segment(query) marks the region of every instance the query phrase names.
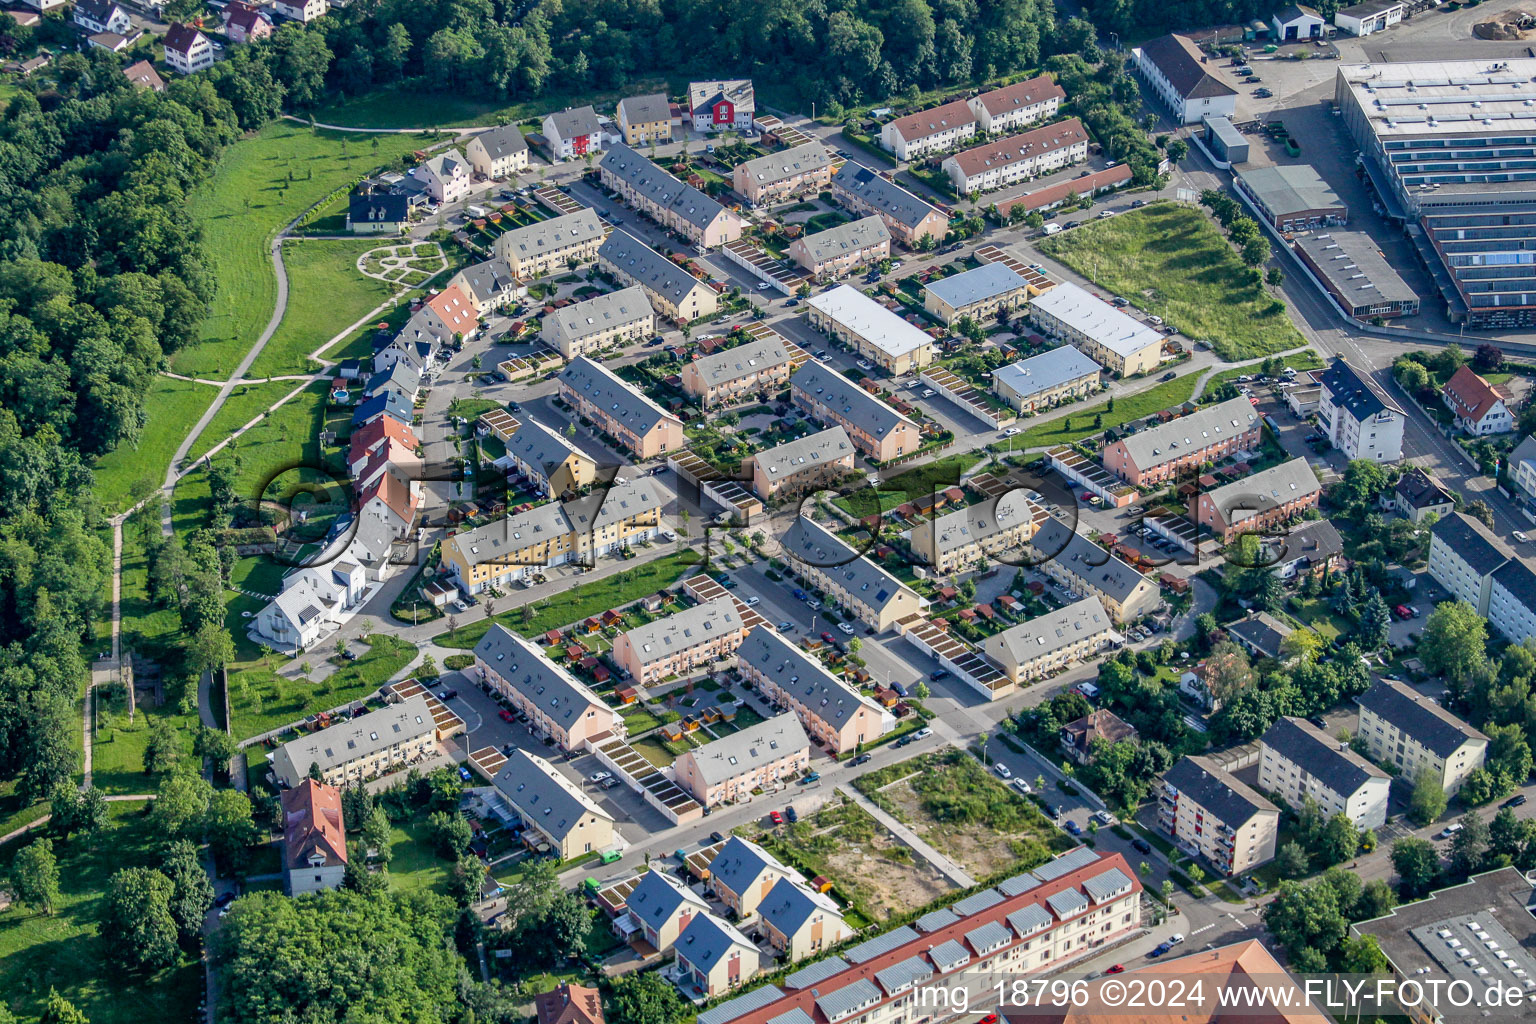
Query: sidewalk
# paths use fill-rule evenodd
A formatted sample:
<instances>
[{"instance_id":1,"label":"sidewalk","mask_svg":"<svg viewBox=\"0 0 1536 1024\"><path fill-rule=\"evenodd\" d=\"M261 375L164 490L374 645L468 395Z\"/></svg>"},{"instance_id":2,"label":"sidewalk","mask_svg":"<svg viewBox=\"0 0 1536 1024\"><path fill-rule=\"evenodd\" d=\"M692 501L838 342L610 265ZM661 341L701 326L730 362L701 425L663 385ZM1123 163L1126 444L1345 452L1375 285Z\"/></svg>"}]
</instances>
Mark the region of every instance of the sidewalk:
<instances>
[{"instance_id":1,"label":"sidewalk","mask_svg":"<svg viewBox=\"0 0 1536 1024\"><path fill-rule=\"evenodd\" d=\"M958 886L962 888L969 888L977 884L976 880L957 865L920 838L907 826L890 815L852 787L838 785L836 790L858 805Z\"/></svg>"}]
</instances>

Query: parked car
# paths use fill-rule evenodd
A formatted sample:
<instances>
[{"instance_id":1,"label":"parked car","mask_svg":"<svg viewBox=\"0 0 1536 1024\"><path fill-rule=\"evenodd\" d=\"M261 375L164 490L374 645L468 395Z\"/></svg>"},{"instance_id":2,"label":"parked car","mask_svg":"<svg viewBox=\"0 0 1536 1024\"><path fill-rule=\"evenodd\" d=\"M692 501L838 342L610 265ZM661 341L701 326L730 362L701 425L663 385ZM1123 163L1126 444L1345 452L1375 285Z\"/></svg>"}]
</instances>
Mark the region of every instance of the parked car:
<instances>
[{"instance_id":1,"label":"parked car","mask_svg":"<svg viewBox=\"0 0 1536 1024\"><path fill-rule=\"evenodd\" d=\"M1146 200L1142 199L1136 199L1131 204L1132 209L1138 209L1144 207L1146 204Z\"/></svg>"},{"instance_id":2,"label":"parked car","mask_svg":"<svg viewBox=\"0 0 1536 1024\"><path fill-rule=\"evenodd\" d=\"M1010 784L1022 795L1030 795L1033 791L1029 782L1022 778L1014 778Z\"/></svg>"},{"instance_id":3,"label":"parked car","mask_svg":"<svg viewBox=\"0 0 1536 1024\"><path fill-rule=\"evenodd\" d=\"M760 597L753 595L745 598L745 603L749 606L755 606L760 603Z\"/></svg>"},{"instance_id":4,"label":"parked car","mask_svg":"<svg viewBox=\"0 0 1536 1024\"><path fill-rule=\"evenodd\" d=\"M923 727L911 733L911 739L915 741L926 738L932 734L932 729L928 727Z\"/></svg>"},{"instance_id":5,"label":"parked car","mask_svg":"<svg viewBox=\"0 0 1536 1024\"><path fill-rule=\"evenodd\" d=\"M848 635L853 635L855 631L854 627L848 623L844 622L845 623L839 623L837 628L842 632Z\"/></svg>"},{"instance_id":6,"label":"parked car","mask_svg":"<svg viewBox=\"0 0 1536 1024\"><path fill-rule=\"evenodd\" d=\"M798 815L794 807L791 805L785 809L784 815L790 823L798 822Z\"/></svg>"},{"instance_id":7,"label":"parked car","mask_svg":"<svg viewBox=\"0 0 1536 1024\"><path fill-rule=\"evenodd\" d=\"M949 670L941 668L930 673L929 679L935 681L945 678L950 674Z\"/></svg>"},{"instance_id":8,"label":"parked car","mask_svg":"<svg viewBox=\"0 0 1536 1024\"><path fill-rule=\"evenodd\" d=\"M820 638L826 643L830 644L835 642L835 637L829 632L824 631L820 634Z\"/></svg>"},{"instance_id":9,"label":"parked car","mask_svg":"<svg viewBox=\"0 0 1536 1024\"><path fill-rule=\"evenodd\" d=\"M796 588L792 591L792 595L796 600L803 601L807 600L807 594L802 589Z\"/></svg>"},{"instance_id":10,"label":"parked car","mask_svg":"<svg viewBox=\"0 0 1536 1024\"><path fill-rule=\"evenodd\" d=\"M718 830L710 833L709 839L715 843L722 843L726 841L726 836Z\"/></svg>"},{"instance_id":11,"label":"parked car","mask_svg":"<svg viewBox=\"0 0 1536 1024\"><path fill-rule=\"evenodd\" d=\"M499 713L499 717L505 722L510 723L514 721L514 717L511 711L503 709Z\"/></svg>"},{"instance_id":12,"label":"parked car","mask_svg":"<svg viewBox=\"0 0 1536 1024\"><path fill-rule=\"evenodd\" d=\"M1147 954L1148 958L1154 959L1166 954L1171 948L1165 943L1156 947Z\"/></svg>"},{"instance_id":13,"label":"parked car","mask_svg":"<svg viewBox=\"0 0 1536 1024\"><path fill-rule=\"evenodd\" d=\"M800 779L800 784L805 785L812 784L819 781L821 777L819 772L813 770Z\"/></svg>"},{"instance_id":14,"label":"parked car","mask_svg":"<svg viewBox=\"0 0 1536 1024\"><path fill-rule=\"evenodd\" d=\"M1528 798L1526 794L1522 793L1518 793L1504 802L1501 806L1510 808L1522 806L1526 803Z\"/></svg>"},{"instance_id":15,"label":"parked car","mask_svg":"<svg viewBox=\"0 0 1536 1024\"><path fill-rule=\"evenodd\" d=\"M1011 770L1004 762L997 762L993 764L993 769L997 775L1004 779L1010 779L1012 776Z\"/></svg>"},{"instance_id":16,"label":"parked car","mask_svg":"<svg viewBox=\"0 0 1536 1024\"><path fill-rule=\"evenodd\" d=\"M850 766L859 766L868 762L872 759L872 755L868 753L862 753L850 761Z\"/></svg>"},{"instance_id":17,"label":"parked car","mask_svg":"<svg viewBox=\"0 0 1536 1024\"><path fill-rule=\"evenodd\" d=\"M1164 382L1173 380L1177 377L1177 373L1173 371L1169 371L1160 377L1160 381L1164 381Z\"/></svg>"},{"instance_id":18,"label":"parked car","mask_svg":"<svg viewBox=\"0 0 1536 1024\"><path fill-rule=\"evenodd\" d=\"M214 902L214 906L221 908L226 907L237 898L237 893L230 891L219 896Z\"/></svg>"},{"instance_id":19,"label":"parked car","mask_svg":"<svg viewBox=\"0 0 1536 1024\"><path fill-rule=\"evenodd\" d=\"M1139 837L1131 841L1132 848L1143 854L1150 855L1152 852L1151 844L1145 839Z\"/></svg>"},{"instance_id":20,"label":"parked car","mask_svg":"<svg viewBox=\"0 0 1536 1024\"><path fill-rule=\"evenodd\" d=\"M472 777L470 772L464 765L458 765L458 773L464 781L472 781Z\"/></svg>"},{"instance_id":21,"label":"parked car","mask_svg":"<svg viewBox=\"0 0 1536 1024\"><path fill-rule=\"evenodd\" d=\"M1105 974L1110 975L1122 973L1125 969L1122 964L1115 964L1105 970Z\"/></svg>"},{"instance_id":22,"label":"parked car","mask_svg":"<svg viewBox=\"0 0 1536 1024\"><path fill-rule=\"evenodd\" d=\"M1167 945L1170 947L1183 943L1186 939L1182 933L1175 933L1166 940Z\"/></svg>"},{"instance_id":23,"label":"parked car","mask_svg":"<svg viewBox=\"0 0 1536 1024\"><path fill-rule=\"evenodd\" d=\"M782 621L777 624L777 629L781 631L790 630L794 628L794 623L787 621Z\"/></svg>"},{"instance_id":24,"label":"parked car","mask_svg":"<svg viewBox=\"0 0 1536 1024\"><path fill-rule=\"evenodd\" d=\"M782 814L778 810L769 811L769 819L773 825L779 825L783 824L784 819Z\"/></svg>"},{"instance_id":25,"label":"parked car","mask_svg":"<svg viewBox=\"0 0 1536 1024\"><path fill-rule=\"evenodd\" d=\"M1442 831L1435 836L1436 839L1446 839L1450 838L1463 829L1462 823L1454 822L1445 827Z\"/></svg>"},{"instance_id":26,"label":"parked car","mask_svg":"<svg viewBox=\"0 0 1536 1024\"><path fill-rule=\"evenodd\" d=\"M1067 832L1074 836L1081 836L1083 829L1074 820L1068 819L1065 823L1064 827Z\"/></svg>"},{"instance_id":27,"label":"parked car","mask_svg":"<svg viewBox=\"0 0 1536 1024\"><path fill-rule=\"evenodd\" d=\"M1261 88L1254 90L1253 95L1257 98L1269 98L1273 96L1273 94L1268 88Z\"/></svg>"},{"instance_id":28,"label":"parked car","mask_svg":"<svg viewBox=\"0 0 1536 1024\"><path fill-rule=\"evenodd\" d=\"M600 783L612 777L610 772L601 770L594 773L589 777L589 781L596 783Z\"/></svg>"}]
</instances>

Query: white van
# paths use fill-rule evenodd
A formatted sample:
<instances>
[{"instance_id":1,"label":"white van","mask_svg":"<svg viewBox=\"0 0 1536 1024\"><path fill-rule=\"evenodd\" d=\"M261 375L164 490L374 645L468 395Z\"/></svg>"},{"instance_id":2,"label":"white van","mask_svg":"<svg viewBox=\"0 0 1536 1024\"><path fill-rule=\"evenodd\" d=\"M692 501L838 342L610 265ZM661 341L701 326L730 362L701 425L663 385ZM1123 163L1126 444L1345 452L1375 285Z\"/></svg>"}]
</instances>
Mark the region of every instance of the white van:
<instances>
[{"instance_id":1,"label":"white van","mask_svg":"<svg viewBox=\"0 0 1536 1024\"><path fill-rule=\"evenodd\" d=\"M1060 224L1055 222L1045 223L1043 230L1045 235L1053 235L1062 231L1062 228Z\"/></svg>"}]
</instances>

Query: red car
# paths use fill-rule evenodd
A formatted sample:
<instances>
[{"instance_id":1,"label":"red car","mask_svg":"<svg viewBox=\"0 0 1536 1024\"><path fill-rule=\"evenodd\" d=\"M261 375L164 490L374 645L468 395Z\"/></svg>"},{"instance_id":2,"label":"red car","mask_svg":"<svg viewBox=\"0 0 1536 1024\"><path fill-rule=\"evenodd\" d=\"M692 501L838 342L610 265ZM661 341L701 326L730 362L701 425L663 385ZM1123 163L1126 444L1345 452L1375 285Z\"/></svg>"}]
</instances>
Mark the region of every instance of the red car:
<instances>
[{"instance_id":1,"label":"red car","mask_svg":"<svg viewBox=\"0 0 1536 1024\"><path fill-rule=\"evenodd\" d=\"M1411 609L1405 605L1400 604L1393 609L1395 615L1401 620L1405 621L1413 618Z\"/></svg>"},{"instance_id":2,"label":"red car","mask_svg":"<svg viewBox=\"0 0 1536 1024\"><path fill-rule=\"evenodd\" d=\"M1105 974L1115 974L1122 973L1125 969L1123 965L1119 964L1116 964L1106 969Z\"/></svg>"},{"instance_id":3,"label":"red car","mask_svg":"<svg viewBox=\"0 0 1536 1024\"><path fill-rule=\"evenodd\" d=\"M835 642L835 637L828 632L822 632L820 635L823 641L830 644Z\"/></svg>"},{"instance_id":4,"label":"red car","mask_svg":"<svg viewBox=\"0 0 1536 1024\"><path fill-rule=\"evenodd\" d=\"M991 1013L981 1018L978 1024L998 1024L998 1015L995 1013Z\"/></svg>"},{"instance_id":5,"label":"red car","mask_svg":"<svg viewBox=\"0 0 1536 1024\"><path fill-rule=\"evenodd\" d=\"M774 810L769 813L769 818L773 825L779 825L783 823L783 816L780 811Z\"/></svg>"},{"instance_id":6,"label":"red car","mask_svg":"<svg viewBox=\"0 0 1536 1024\"><path fill-rule=\"evenodd\" d=\"M510 723L514 721L514 717L511 711L504 709L502 709L499 713L500 718L505 722Z\"/></svg>"}]
</instances>

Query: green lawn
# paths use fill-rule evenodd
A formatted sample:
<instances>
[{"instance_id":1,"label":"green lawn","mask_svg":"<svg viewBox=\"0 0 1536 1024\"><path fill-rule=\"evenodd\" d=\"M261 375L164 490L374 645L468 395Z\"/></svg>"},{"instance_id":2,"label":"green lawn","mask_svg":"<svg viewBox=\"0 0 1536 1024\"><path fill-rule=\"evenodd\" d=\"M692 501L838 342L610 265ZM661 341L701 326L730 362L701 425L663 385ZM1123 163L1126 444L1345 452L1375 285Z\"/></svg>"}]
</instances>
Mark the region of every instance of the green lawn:
<instances>
[{"instance_id":1,"label":"green lawn","mask_svg":"<svg viewBox=\"0 0 1536 1024\"><path fill-rule=\"evenodd\" d=\"M267 248L274 235L311 205L360 176L424 145L417 135L358 135L310 129L294 122L275 121L254 136L237 142L227 149L212 180L193 197L192 205L219 286L209 314L203 321L202 344L173 355L172 364L180 373L226 378L263 330L275 307L276 283Z\"/></svg>"},{"instance_id":2,"label":"green lawn","mask_svg":"<svg viewBox=\"0 0 1536 1024\"><path fill-rule=\"evenodd\" d=\"M924 497L944 488L958 485L960 478L985 457L984 452L964 451L945 456L904 471L882 481L877 488L862 488L848 496L834 499L833 503L851 514L861 517L888 511L906 502Z\"/></svg>"},{"instance_id":3,"label":"green lawn","mask_svg":"<svg viewBox=\"0 0 1536 1024\"><path fill-rule=\"evenodd\" d=\"M258 660L235 667L230 674L232 733L238 740L261 734L305 717L370 695L408 664L416 656L416 646L387 635L375 634L369 638L370 650L317 684L280 676ZM334 652L334 644L300 655L301 660L317 667ZM243 626L231 622L231 631L243 630Z\"/></svg>"},{"instance_id":4,"label":"green lawn","mask_svg":"<svg viewBox=\"0 0 1536 1024\"><path fill-rule=\"evenodd\" d=\"M310 372L319 366L307 356L394 295L398 289L387 282L366 276L357 270L356 259L365 252L381 245L377 239L353 241L297 240L286 242L283 252L290 285L288 306L281 324L248 372L251 377Z\"/></svg>"},{"instance_id":5,"label":"green lawn","mask_svg":"<svg viewBox=\"0 0 1536 1024\"><path fill-rule=\"evenodd\" d=\"M445 895L451 866L450 862L441 858L425 839L426 827L424 820L414 819L391 828L391 858L388 868L392 888L408 892L429 891Z\"/></svg>"},{"instance_id":6,"label":"green lawn","mask_svg":"<svg viewBox=\"0 0 1536 1024\"><path fill-rule=\"evenodd\" d=\"M1171 381L1161 383L1139 393L1115 398L1113 412L1108 409L1108 401L1082 409L1074 406L1069 414L1026 429L1014 439L1015 444L1025 449L1073 442L1119 425L1146 417L1165 409L1177 406L1189 400L1199 375L1195 373L1187 373ZM1102 417L1100 426L1094 426L1097 417Z\"/></svg>"},{"instance_id":7,"label":"green lawn","mask_svg":"<svg viewBox=\"0 0 1536 1024\"><path fill-rule=\"evenodd\" d=\"M130 722L125 699L112 700L104 689L97 692L97 730L93 748L93 786L110 795L148 794L156 790L163 776L147 774L143 769L143 759L151 721L166 721L178 732L184 757L191 757L193 740L200 724L197 715L181 715L178 710L183 685L178 681L166 679L167 701L157 708L145 702L138 705Z\"/></svg>"},{"instance_id":8,"label":"green lawn","mask_svg":"<svg viewBox=\"0 0 1536 1024\"><path fill-rule=\"evenodd\" d=\"M141 1024L145 1021L180 1021L192 1019L202 984L202 973L195 957L183 956L179 965L143 980L128 978L107 962L105 944L98 934L98 922L108 881L117 870L127 867L155 866L162 836L153 834L140 814L142 803L110 804L111 826L91 845L81 838L53 844L58 860L61 898L52 916L45 917L18 905L0 912L0 1001L25 1019L33 1019L42 1012L51 987L74 1003L93 1024ZM0 864L6 865L23 843L14 842L0 849Z\"/></svg>"},{"instance_id":9,"label":"green lawn","mask_svg":"<svg viewBox=\"0 0 1536 1024\"><path fill-rule=\"evenodd\" d=\"M1309 350L1284 357L1280 360L1283 366L1302 371L1322 368L1325 362L1314 350ZM1259 372L1257 367L1239 367L1217 373L1210 378L1201 394L1202 396L1216 389L1223 382L1234 381L1241 375L1253 375Z\"/></svg>"},{"instance_id":10,"label":"green lawn","mask_svg":"<svg viewBox=\"0 0 1536 1024\"><path fill-rule=\"evenodd\" d=\"M600 93L545 94L540 98L507 105L473 99L459 94L425 93L391 87L373 91L365 95L324 106L314 113L317 122L360 128L444 128L491 125L535 117L570 106L593 104L599 109L612 109L622 96L661 91L677 94L685 90L682 79L670 90L665 79L659 77L634 81L624 91Z\"/></svg>"},{"instance_id":11,"label":"green lawn","mask_svg":"<svg viewBox=\"0 0 1536 1024\"><path fill-rule=\"evenodd\" d=\"M1191 339L1208 341L1224 360L1242 360L1303 346L1305 342L1286 315L1284 305L1250 277L1250 272L1213 222L1201 210L1156 201L1144 209L1128 212L1107 220L1097 220L1040 242L1040 250L1104 287L1165 318Z\"/></svg>"},{"instance_id":12,"label":"green lawn","mask_svg":"<svg viewBox=\"0 0 1536 1024\"><path fill-rule=\"evenodd\" d=\"M123 445L98 459L95 466L96 494L105 512L113 513L123 510L161 485L177 448L217 395L217 390L211 386L157 376L151 385L145 401L147 417L138 446Z\"/></svg>"},{"instance_id":13,"label":"green lawn","mask_svg":"<svg viewBox=\"0 0 1536 1024\"><path fill-rule=\"evenodd\" d=\"M672 585L684 576L698 571L699 554L695 551L686 550L626 569L610 577L565 591L547 599L524 606L532 610L531 617L525 617L524 608L498 613L496 621L526 637L531 637L554 628L562 627L610 609L622 607ZM472 650L490 627L490 620L482 619L462 626L454 633L441 633L432 640L438 646Z\"/></svg>"},{"instance_id":14,"label":"green lawn","mask_svg":"<svg viewBox=\"0 0 1536 1024\"><path fill-rule=\"evenodd\" d=\"M236 386L188 451L188 460L193 462L298 387L300 382L288 381L275 381L256 384L243 384Z\"/></svg>"}]
</instances>

